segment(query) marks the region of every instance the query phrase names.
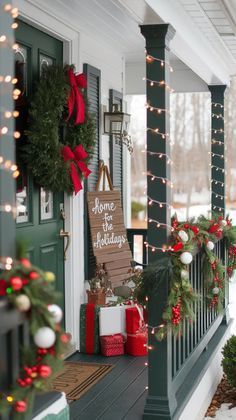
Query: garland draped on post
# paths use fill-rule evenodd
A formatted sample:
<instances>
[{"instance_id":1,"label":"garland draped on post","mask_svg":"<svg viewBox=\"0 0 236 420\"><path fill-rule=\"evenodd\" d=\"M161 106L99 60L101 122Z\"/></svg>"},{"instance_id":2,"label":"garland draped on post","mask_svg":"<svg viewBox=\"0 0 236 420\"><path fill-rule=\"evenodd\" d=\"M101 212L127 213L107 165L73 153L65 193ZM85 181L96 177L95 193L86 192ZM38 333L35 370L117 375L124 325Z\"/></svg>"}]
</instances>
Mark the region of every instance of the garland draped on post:
<instances>
[{"instance_id":1,"label":"garland draped on post","mask_svg":"<svg viewBox=\"0 0 236 420\"><path fill-rule=\"evenodd\" d=\"M156 338L161 341L170 329L176 335L181 333L186 320L191 323L194 319L193 304L200 298L193 289L189 279L189 265L193 259L193 255L200 251L203 253L203 273L206 291L206 297L209 307L214 307L219 313L223 308L226 276L231 277L233 271L236 267L236 231L232 226L231 220L227 216L224 220L222 216L215 215L211 220L201 216L196 221L193 219L188 222L180 223L175 216L172 220L172 226L168 252L163 248L165 255L158 260L157 264L146 269L141 275L139 274L136 279L136 287L134 295L140 303L146 305L147 296L150 292L158 295L158 290L160 283L169 279L170 281L170 289L165 310L163 314L163 323L157 326ZM215 255L214 250L215 243L221 238L224 239L228 252L228 266L226 271L221 260Z\"/></svg>"}]
</instances>

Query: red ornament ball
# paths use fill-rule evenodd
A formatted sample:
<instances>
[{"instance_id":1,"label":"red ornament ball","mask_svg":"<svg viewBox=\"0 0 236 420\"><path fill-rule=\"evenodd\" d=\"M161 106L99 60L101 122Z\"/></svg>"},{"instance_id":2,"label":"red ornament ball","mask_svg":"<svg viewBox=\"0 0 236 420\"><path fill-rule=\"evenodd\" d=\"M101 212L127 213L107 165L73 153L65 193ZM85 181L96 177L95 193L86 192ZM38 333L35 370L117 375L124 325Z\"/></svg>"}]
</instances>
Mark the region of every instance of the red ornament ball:
<instances>
[{"instance_id":1,"label":"red ornament ball","mask_svg":"<svg viewBox=\"0 0 236 420\"><path fill-rule=\"evenodd\" d=\"M32 280L38 279L40 277L39 273L35 272L37 271L33 271L29 273L29 278Z\"/></svg>"},{"instance_id":2,"label":"red ornament ball","mask_svg":"<svg viewBox=\"0 0 236 420\"><path fill-rule=\"evenodd\" d=\"M19 413L21 413L26 412L27 408L27 403L23 400L18 400L20 401L16 401L16 403L14 405L14 410Z\"/></svg>"},{"instance_id":3,"label":"red ornament ball","mask_svg":"<svg viewBox=\"0 0 236 420\"><path fill-rule=\"evenodd\" d=\"M33 381L34 380L30 377L26 377L24 381L27 386L31 385Z\"/></svg>"},{"instance_id":4,"label":"red ornament ball","mask_svg":"<svg viewBox=\"0 0 236 420\"><path fill-rule=\"evenodd\" d=\"M21 278L19 277L11 277L10 280L10 284L13 290L16 291L21 290L22 286L23 288L23 283Z\"/></svg>"},{"instance_id":5,"label":"red ornament ball","mask_svg":"<svg viewBox=\"0 0 236 420\"><path fill-rule=\"evenodd\" d=\"M29 268L31 267L31 265L30 261L26 258L23 258L21 259L20 260L21 263L24 267Z\"/></svg>"},{"instance_id":6,"label":"red ornament ball","mask_svg":"<svg viewBox=\"0 0 236 420\"><path fill-rule=\"evenodd\" d=\"M39 365L38 368L38 375L42 378L46 378L50 376L51 376L52 372L52 370L50 366L46 365Z\"/></svg>"}]
</instances>

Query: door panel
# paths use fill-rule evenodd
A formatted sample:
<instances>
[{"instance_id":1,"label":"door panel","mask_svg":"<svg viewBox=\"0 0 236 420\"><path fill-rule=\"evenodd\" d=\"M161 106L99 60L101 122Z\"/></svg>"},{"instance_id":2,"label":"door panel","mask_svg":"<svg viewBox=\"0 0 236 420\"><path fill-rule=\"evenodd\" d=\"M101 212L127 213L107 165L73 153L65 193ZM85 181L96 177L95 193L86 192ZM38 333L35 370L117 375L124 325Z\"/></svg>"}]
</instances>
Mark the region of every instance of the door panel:
<instances>
[{"instance_id":1,"label":"door panel","mask_svg":"<svg viewBox=\"0 0 236 420\"><path fill-rule=\"evenodd\" d=\"M47 271L53 271L56 276L56 289L63 293L63 298L60 305L64 308L64 260L63 251L64 247L63 240L59 235L60 229L63 229L64 225L60 210L64 205L64 193L52 193L35 184L25 165L22 153L23 147L27 141L24 131L27 130L28 116L28 106L33 93L39 79L42 67L53 64L63 65L63 43L21 21L19 21L19 25L16 34L16 39L19 46L15 55L15 71L18 82L16 87L20 89L22 93L16 103L16 109L21 114L16 120L16 130L22 134L16 145L17 160L21 173L17 181L17 189L16 198L18 207L16 223L17 233L17 239L26 240L28 245L28 254L33 264L38 265L43 269Z\"/></svg>"}]
</instances>

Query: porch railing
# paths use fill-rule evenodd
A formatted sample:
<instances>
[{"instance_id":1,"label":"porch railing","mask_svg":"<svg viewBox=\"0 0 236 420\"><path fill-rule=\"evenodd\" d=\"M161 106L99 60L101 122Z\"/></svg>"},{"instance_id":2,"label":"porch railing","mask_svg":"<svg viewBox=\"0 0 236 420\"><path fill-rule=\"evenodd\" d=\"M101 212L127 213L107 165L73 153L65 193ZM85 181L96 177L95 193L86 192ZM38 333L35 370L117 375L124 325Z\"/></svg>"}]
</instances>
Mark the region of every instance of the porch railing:
<instances>
[{"instance_id":1,"label":"porch railing","mask_svg":"<svg viewBox=\"0 0 236 420\"><path fill-rule=\"evenodd\" d=\"M11 387L15 382L19 375L20 367L20 352L22 348L29 346L29 329L28 322L19 311L9 306L8 302L4 299L0 299L0 388L2 393L9 391Z\"/></svg>"},{"instance_id":2,"label":"porch railing","mask_svg":"<svg viewBox=\"0 0 236 420\"><path fill-rule=\"evenodd\" d=\"M194 257L190 267L190 282L194 291L197 293L200 298L194 304L193 308L195 316L191 324L186 322L181 337L170 337L171 371L171 379L173 386L173 390L176 392L184 382L185 379L205 349L207 349L208 344L222 322L225 313L217 314L215 307L210 308L206 298L206 289L203 268L203 254L200 250ZM134 260L138 259L137 264L143 265L147 264L147 252L144 244L147 238L147 229L128 229L127 234ZM216 242L214 251L216 255L225 265L227 256L225 242L223 239ZM226 284L225 297L225 308L228 304L228 287Z\"/></svg>"},{"instance_id":3,"label":"porch railing","mask_svg":"<svg viewBox=\"0 0 236 420\"><path fill-rule=\"evenodd\" d=\"M221 323L223 318L223 314L217 314L215 307L210 308L206 298L206 290L203 269L203 256L202 252L198 252L195 256L190 266L190 282L194 291L200 296L200 299L194 303L194 308L195 317L192 324L186 323L184 326L183 332L180 338L172 337L172 378L174 386L176 390L183 381L203 351L207 346L212 337ZM220 240L215 245L215 253L218 258L225 263L225 245L224 240ZM227 289L226 291L226 300L227 298Z\"/></svg>"}]
</instances>

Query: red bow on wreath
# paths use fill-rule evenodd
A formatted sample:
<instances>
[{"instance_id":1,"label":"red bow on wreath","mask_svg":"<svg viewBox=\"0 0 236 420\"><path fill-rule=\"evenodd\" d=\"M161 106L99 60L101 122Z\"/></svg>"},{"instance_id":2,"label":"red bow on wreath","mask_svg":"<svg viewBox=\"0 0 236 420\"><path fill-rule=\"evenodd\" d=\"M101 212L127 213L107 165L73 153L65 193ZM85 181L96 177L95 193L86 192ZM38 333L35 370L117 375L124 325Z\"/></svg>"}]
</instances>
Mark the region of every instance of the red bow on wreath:
<instances>
[{"instance_id":1,"label":"red bow on wreath","mask_svg":"<svg viewBox=\"0 0 236 420\"><path fill-rule=\"evenodd\" d=\"M77 194L82 188L82 186L79 173L77 167L81 171L86 178L90 175L91 172L83 161L83 160L87 158L88 156L87 152L84 149L82 145L79 145L72 151L70 147L69 146L65 146L63 147L61 152L64 160L66 162L70 160L71 161L70 166L70 174L74 189L75 194Z\"/></svg>"},{"instance_id":2,"label":"red bow on wreath","mask_svg":"<svg viewBox=\"0 0 236 420\"><path fill-rule=\"evenodd\" d=\"M67 71L68 76L70 85L71 86L69 95L67 100L68 104L68 115L67 122L71 117L73 112L75 109L75 119L74 124L77 125L83 123L84 123L85 115L85 106L83 96L80 90L82 88L86 88L87 86L87 82L84 74L83 73L76 75L71 68Z\"/></svg>"}]
</instances>

